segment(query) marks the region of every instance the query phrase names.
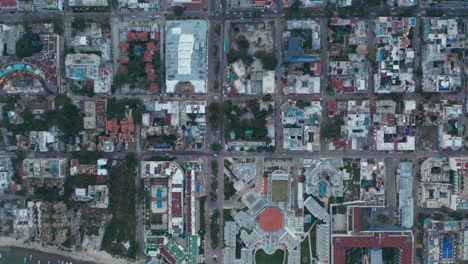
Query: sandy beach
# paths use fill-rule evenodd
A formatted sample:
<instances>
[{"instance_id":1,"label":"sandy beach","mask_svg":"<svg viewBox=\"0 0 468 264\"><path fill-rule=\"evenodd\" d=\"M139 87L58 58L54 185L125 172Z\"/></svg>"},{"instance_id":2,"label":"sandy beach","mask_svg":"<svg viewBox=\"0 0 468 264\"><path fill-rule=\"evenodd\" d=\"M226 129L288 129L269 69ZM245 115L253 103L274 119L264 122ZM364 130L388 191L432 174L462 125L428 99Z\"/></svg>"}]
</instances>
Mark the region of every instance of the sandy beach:
<instances>
[{"instance_id":1,"label":"sandy beach","mask_svg":"<svg viewBox=\"0 0 468 264\"><path fill-rule=\"evenodd\" d=\"M86 261L94 263L105 264L131 264L136 263L130 261L119 259L113 257L109 254L103 251L90 251L74 252L62 251L54 247L48 246L42 247L40 243L23 243L23 241L14 239L9 237L0 237L0 247L16 247L20 248L31 249L47 253L55 254L64 256L80 261Z\"/></svg>"}]
</instances>

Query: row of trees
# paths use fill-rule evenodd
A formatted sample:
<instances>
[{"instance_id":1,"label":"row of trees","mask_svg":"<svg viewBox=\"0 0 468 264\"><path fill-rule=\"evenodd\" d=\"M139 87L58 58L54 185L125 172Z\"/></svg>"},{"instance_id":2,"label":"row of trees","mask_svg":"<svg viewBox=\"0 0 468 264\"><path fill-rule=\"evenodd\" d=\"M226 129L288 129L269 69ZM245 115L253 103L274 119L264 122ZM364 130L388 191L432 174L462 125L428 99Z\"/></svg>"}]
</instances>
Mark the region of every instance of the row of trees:
<instances>
[{"instance_id":1,"label":"row of trees","mask_svg":"<svg viewBox=\"0 0 468 264\"><path fill-rule=\"evenodd\" d=\"M211 245L213 249L216 249L219 245L219 240L220 224L221 226L220 219L220 212L218 209L214 209L216 210L213 210L210 220L210 233Z\"/></svg>"},{"instance_id":2,"label":"row of trees","mask_svg":"<svg viewBox=\"0 0 468 264\"><path fill-rule=\"evenodd\" d=\"M218 198L217 194L218 184L217 179L218 171L219 169L217 160L212 160L210 166L211 164L211 185L210 198L212 201L216 201Z\"/></svg>"}]
</instances>

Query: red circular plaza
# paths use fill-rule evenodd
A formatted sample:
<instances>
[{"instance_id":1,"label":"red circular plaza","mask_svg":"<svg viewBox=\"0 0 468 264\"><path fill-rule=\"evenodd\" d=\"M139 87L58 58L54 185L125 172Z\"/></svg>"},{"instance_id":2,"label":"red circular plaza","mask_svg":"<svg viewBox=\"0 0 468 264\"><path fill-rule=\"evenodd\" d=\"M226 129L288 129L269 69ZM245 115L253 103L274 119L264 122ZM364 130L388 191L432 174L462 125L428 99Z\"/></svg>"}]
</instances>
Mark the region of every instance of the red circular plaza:
<instances>
[{"instance_id":1,"label":"red circular plaza","mask_svg":"<svg viewBox=\"0 0 468 264\"><path fill-rule=\"evenodd\" d=\"M266 232L278 232L283 226L283 214L279 209L275 208L266 208L260 213L259 217L260 227Z\"/></svg>"}]
</instances>

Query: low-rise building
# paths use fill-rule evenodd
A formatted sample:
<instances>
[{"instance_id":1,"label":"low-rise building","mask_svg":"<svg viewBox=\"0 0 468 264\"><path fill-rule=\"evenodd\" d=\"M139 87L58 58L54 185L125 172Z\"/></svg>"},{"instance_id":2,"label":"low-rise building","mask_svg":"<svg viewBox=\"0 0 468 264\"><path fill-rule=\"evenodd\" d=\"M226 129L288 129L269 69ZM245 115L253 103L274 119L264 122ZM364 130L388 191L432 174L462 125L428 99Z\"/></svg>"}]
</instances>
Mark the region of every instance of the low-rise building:
<instances>
[{"instance_id":1,"label":"low-rise building","mask_svg":"<svg viewBox=\"0 0 468 264\"><path fill-rule=\"evenodd\" d=\"M416 18L407 17L403 18L391 17L380 17L375 20L374 32L376 36L376 44L378 47L375 51L375 60L378 64L377 71L374 75L374 89L375 93L410 92L415 92L414 67L414 63L415 53L412 42L413 29L416 25Z\"/></svg>"},{"instance_id":2,"label":"low-rise building","mask_svg":"<svg viewBox=\"0 0 468 264\"><path fill-rule=\"evenodd\" d=\"M63 0L33 0L33 4L35 9L39 11L59 10L63 10L63 6L64 4Z\"/></svg>"},{"instance_id":3,"label":"low-rise building","mask_svg":"<svg viewBox=\"0 0 468 264\"><path fill-rule=\"evenodd\" d=\"M366 93L368 88L367 86L369 73L368 49L367 40L369 33L368 26L364 20L332 18L329 23L328 33L329 45L329 68L328 72L331 79L331 89L340 93Z\"/></svg>"},{"instance_id":4,"label":"low-rise building","mask_svg":"<svg viewBox=\"0 0 468 264\"><path fill-rule=\"evenodd\" d=\"M18 4L17 0L6 0L0 2L0 13L5 13L9 12L12 13L16 12L18 9Z\"/></svg>"},{"instance_id":5,"label":"low-rise building","mask_svg":"<svg viewBox=\"0 0 468 264\"><path fill-rule=\"evenodd\" d=\"M27 158L23 160L21 168L20 173L22 180L23 185L27 188L31 190L35 187L57 187L62 188L64 183L67 172L67 158Z\"/></svg>"},{"instance_id":6,"label":"low-rise building","mask_svg":"<svg viewBox=\"0 0 468 264\"><path fill-rule=\"evenodd\" d=\"M306 185L305 186L305 191L307 194L311 194L318 199L324 202L328 202L328 198L332 197L343 197L344 191L344 180L350 180L350 174L343 169L344 164L342 159L304 159L303 162L304 173Z\"/></svg>"},{"instance_id":7,"label":"low-rise building","mask_svg":"<svg viewBox=\"0 0 468 264\"><path fill-rule=\"evenodd\" d=\"M92 85L95 93L106 93L110 91L111 85L111 74L109 74L108 70L101 66L101 57L95 54L90 54L78 53L76 54L67 54L65 61L65 69L66 77L75 80L83 81L90 80L94 81Z\"/></svg>"},{"instance_id":8,"label":"low-rise building","mask_svg":"<svg viewBox=\"0 0 468 264\"><path fill-rule=\"evenodd\" d=\"M231 95L238 94L269 94L276 93L275 76L275 71L256 70L251 67L247 67L242 61L242 59L230 64L230 71L234 77L232 81L230 81L229 86L227 90Z\"/></svg>"},{"instance_id":9,"label":"low-rise building","mask_svg":"<svg viewBox=\"0 0 468 264\"><path fill-rule=\"evenodd\" d=\"M432 208L450 207L451 201L451 197L453 193L453 186L450 182L450 169L448 165L448 158L431 158L423 161L420 168L421 178L419 194L418 202L421 207Z\"/></svg>"},{"instance_id":10,"label":"low-rise building","mask_svg":"<svg viewBox=\"0 0 468 264\"><path fill-rule=\"evenodd\" d=\"M465 128L463 124L463 106L456 101L451 101L443 100L436 103L426 103L422 105L423 112L421 118L424 126L437 126L438 143L439 149L445 149L460 150L464 145L464 138L463 136Z\"/></svg>"},{"instance_id":11,"label":"low-rise building","mask_svg":"<svg viewBox=\"0 0 468 264\"><path fill-rule=\"evenodd\" d=\"M340 137L331 139L328 146L329 150L342 149L360 150L369 147L370 144L369 139L369 129L371 121L371 106L369 100L357 101L358 100L336 101L328 100L328 116L336 118L343 121L340 127Z\"/></svg>"},{"instance_id":12,"label":"low-rise building","mask_svg":"<svg viewBox=\"0 0 468 264\"><path fill-rule=\"evenodd\" d=\"M360 200L365 202L366 205L379 206L385 206L385 164L383 160L377 159L369 159L367 160L361 160L360 165Z\"/></svg>"},{"instance_id":13,"label":"low-rise building","mask_svg":"<svg viewBox=\"0 0 468 264\"><path fill-rule=\"evenodd\" d=\"M167 21L165 27L166 81L166 93L207 93L207 72L208 68L207 63L208 58L207 51L207 34L208 24L206 20L175 20L171 21Z\"/></svg>"},{"instance_id":14,"label":"low-rise building","mask_svg":"<svg viewBox=\"0 0 468 264\"><path fill-rule=\"evenodd\" d=\"M377 100L375 103L375 114L373 115L374 129L374 147L376 150L391 151L414 151L416 147L416 138L415 134L416 124L416 101L408 100L403 101L403 107L397 107L397 102L392 100Z\"/></svg>"},{"instance_id":15,"label":"low-rise building","mask_svg":"<svg viewBox=\"0 0 468 264\"><path fill-rule=\"evenodd\" d=\"M398 207L400 214L401 222L401 226L405 228L409 229L413 226L414 220L414 208L413 185L413 164L410 162L401 162L397 170L396 181L396 191L398 194Z\"/></svg>"},{"instance_id":16,"label":"low-rise building","mask_svg":"<svg viewBox=\"0 0 468 264\"><path fill-rule=\"evenodd\" d=\"M422 57L422 72L423 70L422 86L423 90L429 92L454 92L459 91L462 87L463 60L462 55L466 45L466 36L463 31L463 21L456 18L445 19L437 18L424 18L422 22L424 26Z\"/></svg>"},{"instance_id":17,"label":"low-rise building","mask_svg":"<svg viewBox=\"0 0 468 264\"><path fill-rule=\"evenodd\" d=\"M320 151L320 129L322 118L322 107L320 101L305 102L303 101L287 101L282 107L283 138L283 149L295 150Z\"/></svg>"},{"instance_id":18,"label":"low-rise building","mask_svg":"<svg viewBox=\"0 0 468 264\"><path fill-rule=\"evenodd\" d=\"M14 171L13 164L10 158L4 157L6 158L0 158L0 194L10 190L10 185L13 183L12 178L14 174Z\"/></svg>"},{"instance_id":19,"label":"low-rise building","mask_svg":"<svg viewBox=\"0 0 468 264\"><path fill-rule=\"evenodd\" d=\"M363 250L373 257L372 263L384 263L382 250L388 248L393 248L392 254L396 263L406 264L410 264L414 263L414 239L412 231L405 228L398 227L384 228L373 228L370 221L372 221L369 216L375 208L362 207L361 205L352 203L344 205L340 204L333 205L330 210L334 212L331 216L331 263L338 264L348 263L351 254L346 254L347 251L356 249Z\"/></svg>"},{"instance_id":20,"label":"low-rise building","mask_svg":"<svg viewBox=\"0 0 468 264\"><path fill-rule=\"evenodd\" d=\"M206 123L206 101L146 101L145 104L147 112L143 113L142 118L142 125L141 134L145 148L152 151L161 151L173 149L180 151L184 150L191 151L200 151L204 149L205 145Z\"/></svg>"},{"instance_id":21,"label":"low-rise building","mask_svg":"<svg viewBox=\"0 0 468 264\"><path fill-rule=\"evenodd\" d=\"M468 221L464 220L459 221L455 220L442 220L425 219L423 228L424 234L423 246L424 250L423 260L429 263L438 263L443 264L464 262L468 260L468 232L466 228Z\"/></svg>"},{"instance_id":22,"label":"low-rise building","mask_svg":"<svg viewBox=\"0 0 468 264\"><path fill-rule=\"evenodd\" d=\"M176 162L162 161L142 161L140 165L141 167L140 172L142 178L152 182L147 185L147 191L149 191L151 199L149 208L151 215L150 217L152 229L159 230L166 230L171 234L176 235L181 235L185 230L184 226L186 214L185 209L185 197L183 194L185 173L181 167ZM163 181L152 181L158 179Z\"/></svg>"}]
</instances>

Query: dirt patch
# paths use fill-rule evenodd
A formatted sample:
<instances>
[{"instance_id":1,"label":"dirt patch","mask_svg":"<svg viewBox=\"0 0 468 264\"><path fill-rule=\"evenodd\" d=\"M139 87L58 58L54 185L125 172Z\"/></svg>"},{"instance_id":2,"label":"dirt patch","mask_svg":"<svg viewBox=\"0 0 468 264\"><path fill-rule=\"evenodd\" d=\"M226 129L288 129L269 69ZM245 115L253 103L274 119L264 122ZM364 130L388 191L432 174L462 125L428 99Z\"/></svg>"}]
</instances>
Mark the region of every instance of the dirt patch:
<instances>
[{"instance_id":1,"label":"dirt patch","mask_svg":"<svg viewBox=\"0 0 468 264\"><path fill-rule=\"evenodd\" d=\"M419 144L421 149L429 149L434 150L438 148L438 130L437 126L422 126L419 128L420 134L420 140Z\"/></svg>"},{"instance_id":2,"label":"dirt patch","mask_svg":"<svg viewBox=\"0 0 468 264\"><path fill-rule=\"evenodd\" d=\"M264 22L262 23L233 23L231 26L231 36L233 36L231 42L232 47L239 49L238 45L236 42L240 36L246 37L244 38L248 40L249 44L248 54L253 55L258 51L264 51L270 53L274 51L274 22Z\"/></svg>"}]
</instances>

